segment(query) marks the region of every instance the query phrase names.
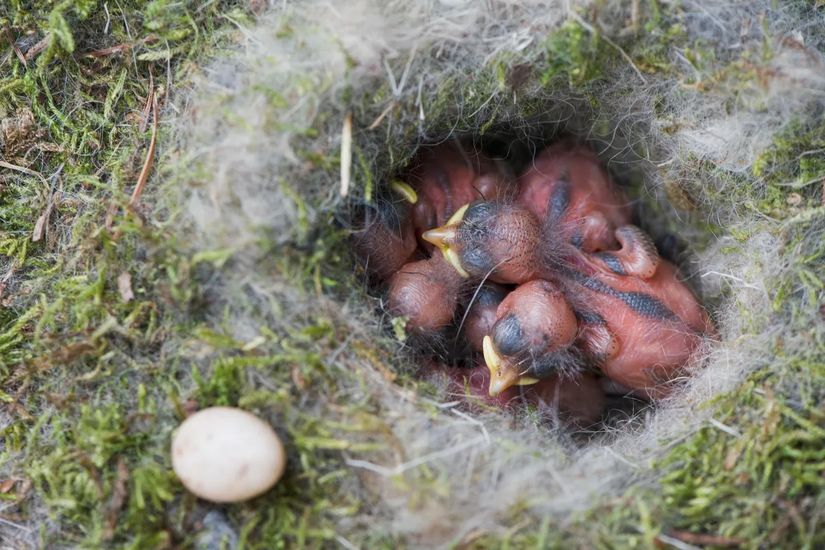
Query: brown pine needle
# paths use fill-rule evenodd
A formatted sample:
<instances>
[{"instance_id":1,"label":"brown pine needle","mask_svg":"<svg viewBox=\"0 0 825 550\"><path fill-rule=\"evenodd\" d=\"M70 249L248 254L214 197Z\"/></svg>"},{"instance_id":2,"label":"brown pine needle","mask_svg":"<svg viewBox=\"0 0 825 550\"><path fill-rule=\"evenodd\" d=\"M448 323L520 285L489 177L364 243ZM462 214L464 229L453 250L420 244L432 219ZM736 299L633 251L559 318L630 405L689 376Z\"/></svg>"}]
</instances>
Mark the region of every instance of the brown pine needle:
<instances>
[{"instance_id":1,"label":"brown pine needle","mask_svg":"<svg viewBox=\"0 0 825 550\"><path fill-rule=\"evenodd\" d=\"M149 94L147 95L147 99L142 112L142 116L141 121L139 126L139 130L142 134L144 132L148 123L149 115L150 110L152 106L153 92L154 88L153 81L153 75L150 71Z\"/></svg>"},{"instance_id":2,"label":"brown pine needle","mask_svg":"<svg viewBox=\"0 0 825 550\"><path fill-rule=\"evenodd\" d=\"M133 208L137 203L142 193L152 167L156 146L158 127L158 110L157 99L154 90L154 86L151 87L149 99L152 105L153 123L151 139L144 164L138 178L137 183L130 198L128 206Z\"/></svg>"}]
</instances>

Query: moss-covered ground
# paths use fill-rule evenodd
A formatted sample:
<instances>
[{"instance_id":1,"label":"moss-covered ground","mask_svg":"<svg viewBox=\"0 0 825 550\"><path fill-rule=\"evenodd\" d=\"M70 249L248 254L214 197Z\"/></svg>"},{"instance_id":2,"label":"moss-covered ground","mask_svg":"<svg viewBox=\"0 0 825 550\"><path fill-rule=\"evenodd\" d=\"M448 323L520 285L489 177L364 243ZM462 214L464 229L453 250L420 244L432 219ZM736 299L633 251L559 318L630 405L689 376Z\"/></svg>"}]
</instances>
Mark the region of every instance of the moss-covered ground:
<instances>
[{"instance_id":1,"label":"moss-covered ground","mask_svg":"<svg viewBox=\"0 0 825 550\"><path fill-rule=\"evenodd\" d=\"M171 431L191 408L222 404L253 408L282 427L292 462L286 479L272 493L249 504L225 509L241 528L239 536L243 548L314 547L336 544L336 524L363 510L341 453L374 447L368 435L383 428L367 404L329 398L328 407L347 407L352 426L334 425L291 405L296 399L334 393L335 378L318 350L338 347L341 327L321 312L314 321L285 334L262 331L260 341L240 342L203 324L200 312L211 298L204 289L214 267L227 259L219 253L190 257L179 252L173 213L152 210L152 178L139 200L129 202L143 169L163 172L164 166L146 164L153 130L151 90L160 105L204 63L238 40L238 25L254 23L256 2L11 0L0 7L0 161L0 529L11 541L19 534L43 547L192 547L199 520L195 501L172 476L167 450ZM791 124L752 168L747 179L761 184L738 186L734 200L771 221L747 230L777 233L795 260L783 279L768 282L777 320L797 326L793 350L776 341L777 356L757 368L740 388L713 401L719 426L708 426L674 446L658 467L665 473L657 486L641 485L562 526L550 521L524 523L515 514L508 534L481 534L466 545L521 547L646 548L670 544L754 548L820 548L825 546L825 353L822 328L810 314L825 304L825 199L823 195L825 121L817 114ZM604 68L631 59L643 74L671 74L667 49L686 35L653 1L644 4L637 30L619 44L606 42L581 24L571 23L546 41L547 57L533 75L546 86L588 87L595 102ZM333 230L321 236L310 254L299 248L288 250L272 266L309 291L336 300L354 280L346 256L340 253L341 234ZM715 91L737 85L750 60L733 60L724 71L703 71L703 44L689 44L686 50L697 68L685 85ZM512 68L505 59L473 86L506 86ZM374 350L356 339L362 359L380 365L387 350ZM274 365L286 367L266 374L271 384L262 389L254 372ZM404 541L373 539L366 530L361 544L390 547ZM699 190L702 205L714 201L713 189ZM161 117L158 132L165 137L169 122ZM799 10L824 8L800 1Z\"/></svg>"}]
</instances>

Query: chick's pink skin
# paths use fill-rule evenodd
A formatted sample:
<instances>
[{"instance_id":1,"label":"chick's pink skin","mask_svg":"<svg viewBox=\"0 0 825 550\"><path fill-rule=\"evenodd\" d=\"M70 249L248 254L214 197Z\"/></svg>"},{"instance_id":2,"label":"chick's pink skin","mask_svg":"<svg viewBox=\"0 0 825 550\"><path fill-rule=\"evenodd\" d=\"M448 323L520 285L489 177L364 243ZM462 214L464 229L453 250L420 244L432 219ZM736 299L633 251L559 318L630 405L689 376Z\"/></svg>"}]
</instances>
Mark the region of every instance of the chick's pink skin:
<instances>
[{"instance_id":1,"label":"chick's pink skin","mask_svg":"<svg viewBox=\"0 0 825 550\"><path fill-rule=\"evenodd\" d=\"M554 351L572 343L578 331L577 320L561 289L551 282L543 280L533 280L519 286L507 295L497 309L497 324L509 316L516 318L522 334L522 343L524 347L537 353ZM493 343L501 350L499 343L494 335ZM495 335L496 331L495 326L490 332Z\"/></svg>"},{"instance_id":2,"label":"chick's pink skin","mask_svg":"<svg viewBox=\"0 0 825 550\"><path fill-rule=\"evenodd\" d=\"M389 279L388 300L388 309L392 315L409 317L406 327L408 332L428 333L437 332L452 322L456 310L459 293L464 280L443 258L441 254L436 254L426 260L414 261L403 266Z\"/></svg>"},{"instance_id":3,"label":"chick's pink skin","mask_svg":"<svg viewBox=\"0 0 825 550\"><path fill-rule=\"evenodd\" d=\"M389 227L382 221L378 219L373 219L362 229L354 232L352 236L354 249L363 262L367 271L381 281L385 281L413 256L417 247L417 242L412 223L407 219L402 219L399 227L395 230Z\"/></svg>"},{"instance_id":4,"label":"chick's pink skin","mask_svg":"<svg viewBox=\"0 0 825 550\"><path fill-rule=\"evenodd\" d=\"M486 157L451 141L434 147L424 147L413 162L413 167L405 180L418 192L418 201L413 207L413 222L418 235L427 230L442 225L462 206L470 202L481 199L493 200L514 191L514 183L502 171L498 164Z\"/></svg>"},{"instance_id":5,"label":"chick's pink skin","mask_svg":"<svg viewBox=\"0 0 825 550\"><path fill-rule=\"evenodd\" d=\"M488 282L483 285L477 290L475 299L466 313L463 326L463 334L473 351L481 353L483 337L490 333L497 319L497 308L507 295L509 291L508 287Z\"/></svg>"},{"instance_id":6,"label":"chick's pink skin","mask_svg":"<svg viewBox=\"0 0 825 550\"><path fill-rule=\"evenodd\" d=\"M425 371L425 375L438 378L445 377L449 380L447 390L450 398L468 398L479 403L504 409L513 409L525 405L533 405L540 411L556 411L564 422L577 427L584 427L597 423L601 417L606 402L604 393L597 378L589 374L584 374L574 379L553 376L530 386L513 386L492 398L487 392L491 375L483 364L473 368L446 367L433 362Z\"/></svg>"},{"instance_id":7,"label":"chick's pink skin","mask_svg":"<svg viewBox=\"0 0 825 550\"><path fill-rule=\"evenodd\" d=\"M714 334L714 329L708 316L689 289L679 281L676 267L662 259L655 274L648 279L632 276L616 275L600 268L597 264L589 262L589 276L598 283L613 290L609 294L579 285L569 285L575 292L575 301L581 308L599 314L606 324L606 328L614 338L616 345L602 355L599 367L610 378L616 382L651 398L660 398L669 395L671 383L682 371L702 342L704 336ZM612 293L622 293L626 298L635 293L653 298L673 314L656 318L641 313ZM589 335L586 327L580 334Z\"/></svg>"},{"instance_id":8,"label":"chick's pink skin","mask_svg":"<svg viewBox=\"0 0 825 550\"><path fill-rule=\"evenodd\" d=\"M551 222L567 234L566 238L578 241L583 249L590 252L609 249L614 246L613 231L618 227L631 222L631 210L627 198L623 192L615 186L593 152L584 147L561 143L547 149L535 158L534 162L518 179L519 193L516 203L530 210L541 220ZM554 195L562 191L560 186L567 186L566 208L560 212L553 212ZM556 214L560 217L551 220Z\"/></svg>"},{"instance_id":9,"label":"chick's pink skin","mask_svg":"<svg viewBox=\"0 0 825 550\"><path fill-rule=\"evenodd\" d=\"M571 246L548 241L548 231L540 227L533 214L522 206L494 203L472 203L457 226L448 244L458 257L461 265L473 277L480 278L489 272L491 280L504 283L524 283L536 278L557 281L578 314L591 312L602 317L601 323L584 323L579 332L579 346L601 364L607 375L634 390L647 392L652 398L667 395L667 383L673 380L701 343L703 334L713 332L708 318L688 288L677 279L675 267L660 259L648 237L632 226L623 226L614 231L622 247L608 252L588 253ZM511 382L514 370L522 374L521 361L514 358L498 370L496 390ZM511 355L503 338L494 326L492 340L499 355ZM535 329L523 330L524 338L547 333L538 324ZM506 311L497 312L497 327L506 316ZM518 310L529 312L532 306L528 300ZM575 326L568 315L561 327ZM515 300L520 292L514 291L507 299ZM532 350L534 356L541 350Z\"/></svg>"}]
</instances>

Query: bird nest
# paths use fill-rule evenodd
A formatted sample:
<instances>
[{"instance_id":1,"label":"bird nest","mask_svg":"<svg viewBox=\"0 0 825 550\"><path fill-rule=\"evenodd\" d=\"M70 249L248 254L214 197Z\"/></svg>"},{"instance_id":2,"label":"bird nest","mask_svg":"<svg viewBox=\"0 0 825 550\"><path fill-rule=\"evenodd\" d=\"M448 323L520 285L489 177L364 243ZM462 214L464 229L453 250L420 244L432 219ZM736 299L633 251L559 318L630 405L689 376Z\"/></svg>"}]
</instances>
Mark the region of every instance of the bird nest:
<instances>
[{"instance_id":1,"label":"bird nest","mask_svg":"<svg viewBox=\"0 0 825 550\"><path fill-rule=\"evenodd\" d=\"M822 545L816 526L825 509L822 498L823 270L825 219L822 190L825 87L821 9L806 2L571 2L362 2L277 3L239 31L237 45L195 70L185 63L167 71L182 77L160 119L159 153L136 215L132 204L113 204L98 235L115 236L78 251L58 289L62 299L31 310L39 331L60 323L40 316L71 303L72 318L91 338L41 365L64 363L83 389L84 407L69 414L55 404L31 427L32 439L14 448L26 454L43 509L59 519L42 528L48 541L204 544L216 538L268 547L479 546L497 547L687 545ZM712 317L718 334L699 349L675 391L651 404L618 405L608 421L573 433L538 407L472 406L442 378L421 375L431 349L415 344L387 311L383 293L368 282L350 245L366 210L377 204L426 146L459 141L521 167L562 137L590 149L632 200L635 220L679 268ZM186 410L217 405L241 406L269 421L284 441L288 459L285 475L272 492L251 502L220 508L195 501L168 476L168 435ZM147 298L133 314L101 297L105 285L115 285L127 305L137 295ZM73 275L87 253L101 255L88 270L88 288ZM138 318L142 332L123 329Z\"/></svg>"},{"instance_id":2,"label":"bird nest","mask_svg":"<svg viewBox=\"0 0 825 550\"><path fill-rule=\"evenodd\" d=\"M642 30L663 23L613 6L594 7L587 21L578 12L547 7L450 3L418 9L360 4L345 13L313 4L279 14L253 32L243 53L211 72L211 82L195 92L198 121L188 130L188 148L218 160L202 160L201 187L188 195L197 251L232 249L232 260L221 267L212 308L240 340L255 341L263 325L283 335L324 329L318 359L324 368L294 406L334 420L346 479L371 508L349 521L370 521L371 528L429 545L506 532L517 510L537 526L543 517L564 518L635 487L655 486L665 470L650 465L710 424L728 434L736 431L715 419L714 401L775 361L777 337L788 343L801 337L789 327L819 315L812 286L796 287L787 241L811 247L822 230L820 215L792 208L789 194L776 199L782 218L767 224L764 209L776 171L777 140L795 119L810 129L809 113L821 109L819 57L778 25L767 32L749 25L756 14L749 8L715 7L706 14L679 12L655 33ZM421 375L420 347L406 345L403 327L386 316L382 296L367 285L347 248L366 206L377 202L424 145L462 139L526 162L562 134L588 146L634 199L637 220L680 266L717 321L719 340L704 347L679 389L650 409L628 410L602 427L600 435L574 440L529 407L513 416L492 408L465 409L447 387ZM756 62L748 52L767 41L772 54ZM796 307L777 305L776 288L786 288ZM808 206L818 197L807 187L798 191ZM369 414L368 429L356 417ZM213 88L229 90L215 99Z\"/></svg>"}]
</instances>

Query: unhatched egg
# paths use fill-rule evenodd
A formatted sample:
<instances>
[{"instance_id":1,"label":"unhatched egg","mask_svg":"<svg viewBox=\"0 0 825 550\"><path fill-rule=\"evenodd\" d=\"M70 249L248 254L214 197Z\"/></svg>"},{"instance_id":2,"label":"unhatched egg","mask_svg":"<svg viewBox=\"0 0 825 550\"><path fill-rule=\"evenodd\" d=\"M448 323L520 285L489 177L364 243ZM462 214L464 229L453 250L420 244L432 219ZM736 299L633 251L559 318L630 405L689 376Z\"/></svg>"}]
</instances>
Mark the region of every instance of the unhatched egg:
<instances>
[{"instance_id":1,"label":"unhatched egg","mask_svg":"<svg viewBox=\"0 0 825 550\"><path fill-rule=\"evenodd\" d=\"M184 421L173 436L172 445L172 463L174 471L186 488L199 497L214 502L236 502L246 500L261 494L271 488L283 474L286 460L283 445L271 427L254 415L239 409L227 407L211 407L195 413Z\"/></svg>"}]
</instances>

